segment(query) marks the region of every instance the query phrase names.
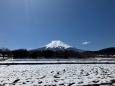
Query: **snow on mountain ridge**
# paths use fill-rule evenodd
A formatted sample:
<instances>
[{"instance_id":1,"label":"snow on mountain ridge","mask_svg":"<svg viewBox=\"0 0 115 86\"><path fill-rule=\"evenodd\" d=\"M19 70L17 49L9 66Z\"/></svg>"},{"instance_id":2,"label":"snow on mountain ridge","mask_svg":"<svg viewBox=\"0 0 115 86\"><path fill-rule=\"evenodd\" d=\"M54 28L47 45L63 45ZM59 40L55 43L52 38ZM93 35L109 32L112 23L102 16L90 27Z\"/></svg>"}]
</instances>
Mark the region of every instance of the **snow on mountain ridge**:
<instances>
[{"instance_id":1,"label":"snow on mountain ridge","mask_svg":"<svg viewBox=\"0 0 115 86\"><path fill-rule=\"evenodd\" d=\"M47 48L61 48L62 47L66 49L69 48L73 47L66 44L59 40L54 40L56 41L53 41L47 45L44 46Z\"/></svg>"}]
</instances>

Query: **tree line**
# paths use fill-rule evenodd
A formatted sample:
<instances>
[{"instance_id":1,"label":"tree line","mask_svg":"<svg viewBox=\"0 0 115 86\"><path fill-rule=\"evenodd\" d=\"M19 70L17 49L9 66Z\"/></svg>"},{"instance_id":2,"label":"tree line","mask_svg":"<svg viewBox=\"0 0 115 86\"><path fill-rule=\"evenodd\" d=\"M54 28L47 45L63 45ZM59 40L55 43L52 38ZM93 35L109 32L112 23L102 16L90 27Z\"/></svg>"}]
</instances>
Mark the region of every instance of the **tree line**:
<instances>
[{"instance_id":1,"label":"tree line","mask_svg":"<svg viewBox=\"0 0 115 86\"><path fill-rule=\"evenodd\" d=\"M92 51L80 52L69 50L51 51L53 50L30 50L24 49L10 50L8 48L4 48L0 49L0 57L4 57L2 58L6 57L21 58L66 58L64 59L69 58L85 58L96 57L100 57L98 56L102 57L100 55L104 56L105 57L112 57L112 54L115 58L115 47L111 47L113 48L107 48L97 51Z\"/></svg>"},{"instance_id":2,"label":"tree line","mask_svg":"<svg viewBox=\"0 0 115 86\"><path fill-rule=\"evenodd\" d=\"M0 57L6 58L4 57L12 57L12 51L11 51L7 48L4 48L0 49Z\"/></svg>"},{"instance_id":3,"label":"tree line","mask_svg":"<svg viewBox=\"0 0 115 86\"><path fill-rule=\"evenodd\" d=\"M81 53L76 51L70 50L65 50L61 51L63 50L58 51L46 50L41 50L43 51L39 50L34 50L20 49L15 50L11 51L7 49L3 49L5 50L2 50L1 54L7 55L9 57L13 57L15 59L32 58L30 59L35 58L39 58L37 59L42 58L54 58L55 60L55 58L59 59L64 58L64 59L73 58L87 58L94 57L94 54L93 54L89 52L85 52Z\"/></svg>"}]
</instances>

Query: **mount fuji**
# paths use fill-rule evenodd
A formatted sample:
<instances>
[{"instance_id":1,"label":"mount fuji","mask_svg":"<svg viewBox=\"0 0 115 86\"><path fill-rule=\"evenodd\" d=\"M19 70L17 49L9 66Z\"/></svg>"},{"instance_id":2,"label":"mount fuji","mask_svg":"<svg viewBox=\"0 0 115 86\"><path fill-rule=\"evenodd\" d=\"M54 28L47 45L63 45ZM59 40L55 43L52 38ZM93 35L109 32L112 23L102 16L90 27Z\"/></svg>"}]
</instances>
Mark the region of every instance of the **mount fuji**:
<instances>
[{"instance_id":1,"label":"mount fuji","mask_svg":"<svg viewBox=\"0 0 115 86\"><path fill-rule=\"evenodd\" d=\"M37 49L38 50L50 50L54 51L63 50L71 50L79 52L84 52L84 50L78 49L66 44L63 42L59 40L54 40L56 41L53 41L50 43L42 47Z\"/></svg>"}]
</instances>

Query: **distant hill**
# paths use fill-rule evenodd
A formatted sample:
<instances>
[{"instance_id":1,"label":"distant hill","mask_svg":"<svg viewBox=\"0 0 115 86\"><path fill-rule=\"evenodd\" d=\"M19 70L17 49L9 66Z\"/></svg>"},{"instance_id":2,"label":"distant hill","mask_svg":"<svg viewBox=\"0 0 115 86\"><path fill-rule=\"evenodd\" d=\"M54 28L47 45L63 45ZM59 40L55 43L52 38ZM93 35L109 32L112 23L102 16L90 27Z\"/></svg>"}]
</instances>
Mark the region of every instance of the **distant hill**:
<instances>
[{"instance_id":1,"label":"distant hill","mask_svg":"<svg viewBox=\"0 0 115 86\"><path fill-rule=\"evenodd\" d=\"M97 51L92 52L99 55L115 55L115 47L110 47L112 48L107 48Z\"/></svg>"}]
</instances>

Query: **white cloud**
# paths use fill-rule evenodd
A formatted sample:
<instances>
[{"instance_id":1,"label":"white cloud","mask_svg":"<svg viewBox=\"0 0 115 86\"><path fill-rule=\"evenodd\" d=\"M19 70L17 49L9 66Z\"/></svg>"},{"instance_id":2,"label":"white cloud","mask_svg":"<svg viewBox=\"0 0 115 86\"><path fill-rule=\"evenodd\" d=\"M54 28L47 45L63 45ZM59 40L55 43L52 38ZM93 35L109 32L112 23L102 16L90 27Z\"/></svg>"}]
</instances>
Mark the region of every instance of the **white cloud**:
<instances>
[{"instance_id":1,"label":"white cloud","mask_svg":"<svg viewBox=\"0 0 115 86\"><path fill-rule=\"evenodd\" d=\"M86 45L90 43L92 42L84 42L81 44Z\"/></svg>"},{"instance_id":2,"label":"white cloud","mask_svg":"<svg viewBox=\"0 0 115 86\"><path fill-rule=\"evenodd\" d=\"M28 48L30 50L33 48Z\"/></svg>"}]
</instances>

